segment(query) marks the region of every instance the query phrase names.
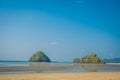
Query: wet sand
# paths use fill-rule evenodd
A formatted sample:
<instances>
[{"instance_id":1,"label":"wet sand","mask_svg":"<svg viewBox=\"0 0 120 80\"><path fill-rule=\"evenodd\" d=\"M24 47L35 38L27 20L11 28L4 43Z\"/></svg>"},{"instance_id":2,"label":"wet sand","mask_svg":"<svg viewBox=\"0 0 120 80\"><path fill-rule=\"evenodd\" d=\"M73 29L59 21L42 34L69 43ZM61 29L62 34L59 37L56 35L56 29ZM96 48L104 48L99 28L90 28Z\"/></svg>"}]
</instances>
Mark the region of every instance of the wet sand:
<instances>
[{"instance_id":1,"label":"wet sand","mask_svg":"<svg viewBox=\"0 0 120 80\"><path fill-rule=\"evenodd\" d=\"M120 72L86 72L82 73L51 73L41 74L43 73L39 74L10 74L0 75L0 80L120 80Z\"/></svg>"},{"instance_id":2,"label":"wet sand","mask_svg":"<svg viewBox=\"0 0 120 80\"><path fill-rule=\"evenodd\" d=\"M29 74L34 73L58 73L56 72L60 73L58 72L63 73L67 73L72 72L70 73L75 72L73 73L78 72L120 72L120 65L116 64L75 64L69 63L71 64L59 63L29 63L29 65L27 66L10 66L0 67L0 74L12 74L27 73L27 74L31 73ZM19 62L18 64L20 64Z\"/></svg>"}]
</instances>

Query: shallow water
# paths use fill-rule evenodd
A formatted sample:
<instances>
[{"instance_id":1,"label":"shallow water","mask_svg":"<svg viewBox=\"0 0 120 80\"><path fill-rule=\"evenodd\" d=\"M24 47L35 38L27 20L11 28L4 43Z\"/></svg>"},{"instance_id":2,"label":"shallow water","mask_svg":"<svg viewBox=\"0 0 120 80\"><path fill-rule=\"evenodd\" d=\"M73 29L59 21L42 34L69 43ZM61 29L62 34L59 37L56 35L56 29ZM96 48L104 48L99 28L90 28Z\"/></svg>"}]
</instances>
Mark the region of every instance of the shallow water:
<instances>
[{"instance_id":1,"label":"shallow water","mask_svg":"<svg viewBox=\"0 0 120 80\"><path fill-rule=\"evenodd\" d=\"M79 72L77 73L82 72L120 72L120 64L87 64L71 63L47 63L31 62L0 62L0 74L19 74L34 73L70 73Z\"/></svg>"}]
</instances>

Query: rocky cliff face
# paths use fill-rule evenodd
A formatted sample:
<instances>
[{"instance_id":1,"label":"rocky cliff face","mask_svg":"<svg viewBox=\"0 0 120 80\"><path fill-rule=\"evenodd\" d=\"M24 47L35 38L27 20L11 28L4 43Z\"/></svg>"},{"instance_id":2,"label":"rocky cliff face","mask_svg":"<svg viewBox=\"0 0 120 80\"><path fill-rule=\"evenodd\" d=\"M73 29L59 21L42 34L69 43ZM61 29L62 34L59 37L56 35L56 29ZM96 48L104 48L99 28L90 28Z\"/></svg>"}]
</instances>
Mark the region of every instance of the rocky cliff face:
<instances>
[{"instance_id":1,"label":"rocky cliff face","mask_svg":"<svg viewBox=\"0 0 120 80\"><path fill-rule=\"evenodd\" d=\"M52 61L48 58L49 57L45 55L42 51L39 51L37 52L30 57L29 61L32 62L50 62Z\"/></svg>"},{"instance_id":2,"label":"rocky cliff face","mask_svg":"<svg viewBox=\"0 0 120 80\"><path fill-rule=\"evenodd\" d=\"M104 63L104 61L99 58L95 53L92 53L88 55L81 58L75 58L73 61L73 62L78 63Z\"/></svg>"}]
</instances>

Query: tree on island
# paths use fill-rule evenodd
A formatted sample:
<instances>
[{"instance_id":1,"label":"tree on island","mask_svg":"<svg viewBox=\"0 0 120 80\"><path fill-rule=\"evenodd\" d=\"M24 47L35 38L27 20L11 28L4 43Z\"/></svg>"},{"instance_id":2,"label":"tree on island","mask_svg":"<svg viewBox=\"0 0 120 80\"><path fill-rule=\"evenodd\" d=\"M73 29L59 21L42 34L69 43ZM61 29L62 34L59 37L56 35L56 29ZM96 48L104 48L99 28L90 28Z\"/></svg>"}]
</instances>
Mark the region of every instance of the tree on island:
<instances>
[{"instance_id":1,"label":"tree on island","mask_svg":"<svg viewBox=\"0 0 120 80\"><path fill-rule=\"evenodd\" d=\"M76 58L72 61L75 63L102 63L103 65L104 61L99 58L95 53L92 53L88 55L81 58Z\"/></svg>"},{"instance_id":2,"label":"tree on island","mask_svg":"<svg viewBox=\"0 0 120 80\"><path fill-rule=\"evenodd\" d=\"M36 53L32 55L33 56L29 58L29 61L32 62L50 62L52 61L48 58L49 57L45 55L42 51L40 51L36 52Z\"/></svg>"}]
</instances>

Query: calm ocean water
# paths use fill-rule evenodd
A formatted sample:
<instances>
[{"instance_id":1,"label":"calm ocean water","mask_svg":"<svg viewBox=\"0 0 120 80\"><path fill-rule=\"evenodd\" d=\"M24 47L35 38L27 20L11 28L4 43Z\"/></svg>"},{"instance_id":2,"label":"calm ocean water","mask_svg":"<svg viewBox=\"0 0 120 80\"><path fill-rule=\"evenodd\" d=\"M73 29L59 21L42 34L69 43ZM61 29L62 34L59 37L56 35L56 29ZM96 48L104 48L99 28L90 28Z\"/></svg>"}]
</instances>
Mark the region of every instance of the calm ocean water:
<instances>
[{"instance_id":1,"label":"calm ocean water","mask_svg":"<svg viewBox=\"0 0 120 80\"><path fill-rule=\"evenodd\" d=\"M103 64L87 64L71 63L47 63L31 62L0 62L0 74L21 74L25 73L23 74L28 73L68 73L71 72L69 73L79 72L77 73L82 72L120 72L120 65L119 63Z\"/></svg>"}]
</instances>

